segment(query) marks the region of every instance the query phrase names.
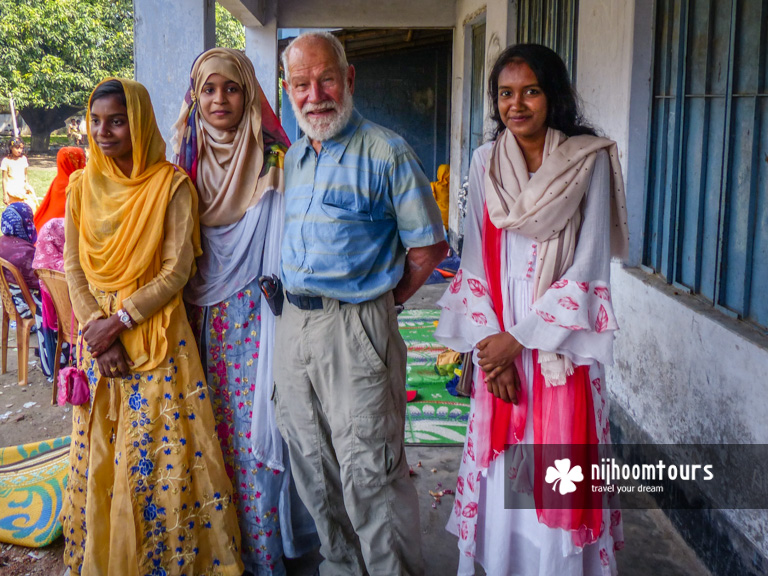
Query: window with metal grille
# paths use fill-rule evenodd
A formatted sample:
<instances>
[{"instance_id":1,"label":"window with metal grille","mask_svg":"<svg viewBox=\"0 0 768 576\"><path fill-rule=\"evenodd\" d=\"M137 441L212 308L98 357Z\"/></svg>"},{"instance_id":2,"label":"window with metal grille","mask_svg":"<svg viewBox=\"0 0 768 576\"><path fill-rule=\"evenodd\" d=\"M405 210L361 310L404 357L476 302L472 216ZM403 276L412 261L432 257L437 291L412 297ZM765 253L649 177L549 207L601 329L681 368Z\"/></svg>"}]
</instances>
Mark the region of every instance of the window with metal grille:
<instances>
[{"instance_id":1,"label":"window with metal grille","mask_svg":"<svg viewBox=\"0 0 768 576\"><path fill-rule=\"evenodd\" d=\"M572 82L576 80L576 40L578 0L520 0L518 4L517 19L517 42L522 43L536 43L545 45L558 53L564 61L570 73Z\"/></svg>"},{"instance_id":2,"label":"window with metal grille","mask_svg":"<svg viewBox=\"0 0 768 576\"><path fill-rule=\"evenodd\" d=\"M653 73L653 99L651 115L643 263L672 284L703 297L729 315L747 319L765 329L768 325L768 110L768 0L657 0Z\"/></svg>"}]
</instances>

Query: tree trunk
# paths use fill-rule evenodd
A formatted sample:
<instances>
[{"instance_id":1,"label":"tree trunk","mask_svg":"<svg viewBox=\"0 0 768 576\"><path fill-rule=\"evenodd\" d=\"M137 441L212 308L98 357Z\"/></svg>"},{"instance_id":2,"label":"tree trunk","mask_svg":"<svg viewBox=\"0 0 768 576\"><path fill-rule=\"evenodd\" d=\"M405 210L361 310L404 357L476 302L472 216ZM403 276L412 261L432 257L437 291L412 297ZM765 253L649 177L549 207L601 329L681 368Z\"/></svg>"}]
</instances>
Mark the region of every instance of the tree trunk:
<instances>
[{"instance_id":1,"label":"tree trunk","mask_svg":"<svg viewBox=\"0 0 768 576\"><path fill-rule=\"evenodd\" d=\"M38 153L47 152L49 148L50 137L51 131L46 133L32 132L31 137L31 153Z\"/></svg>"},{"instance_id":2,"label":"tree trunk","mask_svg":"<svg viewBox=\"0 0 768 576\"><path fill-rule=\"evenodd\" d=\"M50 134L55 130L64 127L64 123L67 118L80 110L79 108L68 106L63 106L52 109L34 108L26 108L19 111L23 119L30 128L32 136L32 142L31 153L44 153L49 150Z\"/></svg>"}]
</instances>

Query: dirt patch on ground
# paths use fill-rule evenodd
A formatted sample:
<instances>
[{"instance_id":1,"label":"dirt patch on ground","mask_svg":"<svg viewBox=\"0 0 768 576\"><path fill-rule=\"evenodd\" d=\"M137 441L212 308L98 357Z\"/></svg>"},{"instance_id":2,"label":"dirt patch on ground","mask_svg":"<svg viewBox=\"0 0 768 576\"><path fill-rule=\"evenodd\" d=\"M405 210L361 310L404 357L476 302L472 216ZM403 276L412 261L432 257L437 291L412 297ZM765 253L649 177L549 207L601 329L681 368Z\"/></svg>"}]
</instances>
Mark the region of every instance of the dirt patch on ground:
<instances>
[{"instance_id":1,"label":"dirt patch on ground","mask_svg":"<svg viewBox=\"0 0 768 576\"><path fill-rule=\"evenodd\" d=\"M0 446L14 446L67 435L71 433L71 408L51 405L52 385L43 374L39 366L39 358L33 353L37 346L37 337L33 334L29 343L35 348L30 350L28 377L28 386L19 386L18 381L16 343L13 329L9 337L8 366L7 373L0 375Z\"/></svg>"},{"instance_id":2,"label":"dirt patch on ground","mask_svg":"<svg viewBox=\"0 0 768 576\"><path fill-rule=\"evenodd\" d=\"M46 548L32 549L16 546L0 544L0 572L5 576L60 576L66 571L63 563L64 545L64 538L60 538Z\"/></svg>"},{"instance_id":3,"label":"dirt patch on ground","mask_svg":"<svg viewBox=\"0 0 768 576\"><path fill-rule=\"evenodd\" d=\"M56 156L58 151L58 147L56 148L51 147L48 153L40 154L27 154L29 165L42 168L56 168Z\"/></svg>"},{"instance_id":4,"label":"dirt patch on ground","mask_svg":"<svg viewBox=\"0 0 768 576\"><path fill-rule=\"evenodd\" d=\"M71 408L51 404L52 385L41 372L37 356L30 350L28 386L18 386L17 358L15 330L10 331L7 373L0 375L0 446L14 446L69 435L71 431ZM0 573L4 576L60 576L66 571L63 563L64 541L61 537L47 547L36 549L0 544ZM37 337L33 334L30 340L31 346L37 347Z\"/></svg>"}]
</instances>

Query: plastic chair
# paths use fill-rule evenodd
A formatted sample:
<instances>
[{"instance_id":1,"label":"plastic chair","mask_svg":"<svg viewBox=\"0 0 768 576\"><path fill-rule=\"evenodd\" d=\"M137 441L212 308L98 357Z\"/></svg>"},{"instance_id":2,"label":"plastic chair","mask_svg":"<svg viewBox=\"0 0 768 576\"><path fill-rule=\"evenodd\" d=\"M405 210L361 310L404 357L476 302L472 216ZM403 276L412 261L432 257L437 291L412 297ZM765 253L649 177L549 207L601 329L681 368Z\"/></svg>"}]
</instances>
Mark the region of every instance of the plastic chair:
<instances>
[{"instance_id":1,"label":"plastic chair","mask_svg":"<svg viewBox=\"0 0 768 576\"><path fill-rule=\"evenodd\" d=\"M35 273L48 291L51 297L58 320L58 332L56 350L54 358L53 385L52 404L56 403L58 383L58 377L62 346L65 341L74 347L73 328L73 320L72 307L65 273L59 271L44 269L37 269Z\"/></svg>"},{"instance_id":2,"label":"plastic chair","mask_svg":"<svg viewBox=\"0 0 768 576\"><path fill-rule=\"evenodd\" d=\"M8 347L9 325L12 319L16 321L18 364L18 375L19 385L24 386L28 385L28 369L29 341L32 327L35 323L36 305L19 269L5 259L0 258L0 294L2 298L1 343L1 368L4 375L7 371L7 353ZM19 288L22 296L28 307L31 314L31 318L22 318L13 299L9 283L5 274L6 270L11 274Z\"/></svg>"}]
</instances>

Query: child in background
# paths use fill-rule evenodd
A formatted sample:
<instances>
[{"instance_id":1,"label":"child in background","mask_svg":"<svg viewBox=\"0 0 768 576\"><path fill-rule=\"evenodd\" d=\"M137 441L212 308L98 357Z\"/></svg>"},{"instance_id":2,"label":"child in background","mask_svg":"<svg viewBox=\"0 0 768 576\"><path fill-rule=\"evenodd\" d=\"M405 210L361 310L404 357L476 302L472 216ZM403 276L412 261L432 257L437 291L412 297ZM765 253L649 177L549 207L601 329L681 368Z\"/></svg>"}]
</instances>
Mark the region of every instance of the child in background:
<instances>
[{"instance_id":1,"label":"child in background","mask_svg":"<svg viewBox=\"0 0 768 576\"><path fill-rule=\"evenodd\" d=\"M8 145L8 152L0 164L0 171L2 175L3 201L6 206L16 202L26 202L34 212L38 204L34 191L28 180L28 161L23 152L24 144L20 138L12 138Z\"/></svg>"}]
</instances>

